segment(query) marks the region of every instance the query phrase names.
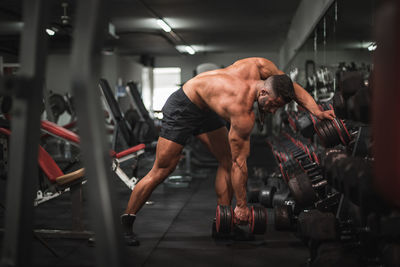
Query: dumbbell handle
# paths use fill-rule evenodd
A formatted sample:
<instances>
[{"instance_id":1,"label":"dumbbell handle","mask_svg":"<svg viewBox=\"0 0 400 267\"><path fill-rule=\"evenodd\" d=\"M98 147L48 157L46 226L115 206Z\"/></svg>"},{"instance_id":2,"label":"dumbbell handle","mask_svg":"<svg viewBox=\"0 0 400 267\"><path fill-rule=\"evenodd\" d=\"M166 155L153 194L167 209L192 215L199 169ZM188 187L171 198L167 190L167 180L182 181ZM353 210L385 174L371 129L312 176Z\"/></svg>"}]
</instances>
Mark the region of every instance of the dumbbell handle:
<instances>
[{"instance_id":1,"label":"dumbbell handle","mask_svg":"<svg viewBox=\"0 0 400 267\"><path fill-rule=\"evenodd\" d=\"M313 188L317 188L327 185L327 181L325 180L323 180L317 183L312 185Z\"/></svg>"}]
</instances>

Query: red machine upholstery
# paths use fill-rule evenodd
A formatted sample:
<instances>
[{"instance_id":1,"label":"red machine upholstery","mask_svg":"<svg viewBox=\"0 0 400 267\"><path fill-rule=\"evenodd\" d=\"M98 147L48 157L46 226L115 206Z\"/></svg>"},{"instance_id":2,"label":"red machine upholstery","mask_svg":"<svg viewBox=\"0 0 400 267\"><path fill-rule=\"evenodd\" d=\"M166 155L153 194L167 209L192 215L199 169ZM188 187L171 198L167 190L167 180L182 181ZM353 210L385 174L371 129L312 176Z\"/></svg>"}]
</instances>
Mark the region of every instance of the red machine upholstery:
<instances>
[{"instance_id":1,"label":"red machine upholstery","mask_svg":"<svg viewBox=\"0 0 400 267\"><path fill-rule=\"evenodd\" d=\"M63 176L64 174L50 155L40 146L39 147L39 151L38 158L39 164L42 170L51 182L56 182L57 177Z\"/></svg>"},{"instance_id":2,"label":"red machine upholstery","mask_svg":"<svg viewBox=\"0 0 400 267\"><path fill-rule=\"evenodd\" d=\"M60 137L74 143L80 143L80 139L78 135L71 131L56 124L52 122L43 120L42 122L41 120L41 126L45 131L49 133Z\"/></svg>"},{"instance_id":3,"label":"red machine upholstery","mask_svg":"<svg viewBox=\"0 0 400 267\"><path fill-rule=\"evenodd\" d=\"M114 156L118 159L133 153L145 148L145 144L140 144L135 146L120 152L115 154Z\"/></svg>"},{"instance_id":4,"label":"red machine upholstery","mask_svg":"<svg viewBox=\"0 0 400 267\"><path fill-rule=\"evenodd\" d=\"M0 133L2 133L8 136L12 135L11 134L10 130L5 128L0 128Z\"/></svg>"},{"instance_id":5,"label":"red machine upholstery","mask_svg":"<svg viewBox=\"0 0 400 267\"><path fill-rule=\"evenodd\" d=\"M56 182L56 178L60 176L65 175L64 174L53 159L43 148L43 147L39 146L38 159L40 167L51 182ZM0 128L0 133L2 133L10 137L11 133L10 129Z\"/></svg>"}]
</instances>

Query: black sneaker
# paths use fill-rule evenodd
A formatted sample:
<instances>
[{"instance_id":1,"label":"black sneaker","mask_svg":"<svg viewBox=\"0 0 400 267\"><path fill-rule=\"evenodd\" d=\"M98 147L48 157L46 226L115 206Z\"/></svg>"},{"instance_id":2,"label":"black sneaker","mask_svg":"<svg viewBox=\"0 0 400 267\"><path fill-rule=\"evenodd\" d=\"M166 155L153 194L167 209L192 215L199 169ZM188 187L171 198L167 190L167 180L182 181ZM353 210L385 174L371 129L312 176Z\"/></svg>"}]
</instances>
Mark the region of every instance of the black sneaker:
<instances>
[{"instance_id":1,"label":"black sneaker","mask_svg":"<svg viewBox=\"0 0 400 267\"><path fill-rule=\"evenodd\" d=\"M129 246L138 246L140 245L140 241L138 240L136 235L135 234L131 235L125 235L124 233L123 237L126 245Z\"/></svg>"},{"instance_id":2,"label":"black sneaker","mask_svg":"<svg viewBox=\"0 0 400 267\"><path fill-rule=\"evenodd\" d=\"M140 244L139 240L137 239L137 235L133 232L132 227L133 229L133 224L136 218L136 215L130 214L124 214L120 216L123 234L123 237L127 246L139 246Z\"/></svg>"}]
</instances>

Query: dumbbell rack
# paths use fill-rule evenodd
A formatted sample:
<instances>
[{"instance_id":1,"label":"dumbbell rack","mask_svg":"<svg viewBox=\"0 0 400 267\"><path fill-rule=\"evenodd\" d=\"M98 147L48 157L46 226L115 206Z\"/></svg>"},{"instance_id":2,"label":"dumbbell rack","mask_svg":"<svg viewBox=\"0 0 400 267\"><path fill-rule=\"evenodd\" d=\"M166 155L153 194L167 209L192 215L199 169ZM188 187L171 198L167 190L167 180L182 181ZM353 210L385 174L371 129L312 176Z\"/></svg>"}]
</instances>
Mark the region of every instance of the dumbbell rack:
<instances>
[{"instance_id":1,"label":"dumbbell rack","mask_svg":"<svg viewBox=\"0 0 400 267\"><path fill-rule=\"evenodd\" d=\"M298 236L309 245L311 262L319 263L327 255L323 252L327 247L332 246L339 251L345 249L358 251L358 260L364 264L374 266L383 260L383 247L388 247L393 251L399 248L400 232L397 227L400 222L400 216L384 200L378 191L374 189L372 167L374 160L371 150L371 127L359 116L349 116L356 113L347 112L344 117L337 111L338 117L331 121L318 121L314 116L301 111L288 111L287 116L279 136L267 139L277 162L282 178L289 186L293 200L286 201L285 205L274 207L276 230L296 231ZM332 102L321 103L321 110L337 109ZM311 139L316 135L319 139Z\"/></svg>"}]
</instances>

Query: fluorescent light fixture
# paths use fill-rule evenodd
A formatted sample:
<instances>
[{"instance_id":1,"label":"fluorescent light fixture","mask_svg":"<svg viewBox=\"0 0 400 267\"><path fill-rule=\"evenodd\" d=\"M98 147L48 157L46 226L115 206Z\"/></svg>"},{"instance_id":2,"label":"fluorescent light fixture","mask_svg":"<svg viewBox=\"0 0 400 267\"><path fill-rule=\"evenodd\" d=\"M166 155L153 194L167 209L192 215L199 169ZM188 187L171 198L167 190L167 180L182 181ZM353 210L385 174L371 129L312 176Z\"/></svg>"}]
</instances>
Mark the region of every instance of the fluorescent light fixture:
<instances>
[{"instance_id":1,"label":"fluorescent light fixture","mask_svg":"<svg viewBox=\"0 0 400 267\"><path fill-rule=\"evenodd\" d=\"M182 53L186 53L185 46L183 45L178 45L174 48L176 48L178 52Z\"/></svg>"},{"instance_id":2,"label":"fluorescent light fixture","mask_svg":"<svg viewBox=\"0 0 400 267\"><path fill-rule=\"evenodd\" d=\"M153 73L158 74L180 74L181 72L181 68L177 67L164 67L162 68L155 68L153 69Z\"/></svg>"},{"instance_id":3,"label":"fluorescent light fixture","mask_svg":"<svg viewBox=\"0 0 400 267\"><path fill-rule=\"evenodd\" d=\"M157 19L157 22L160 27L166 32L170 32L171 31L171 27L169 25L168 26L166 22L161 19Z\"/></svg>"},{"instance_id":4,"label":"fluorescent light fixture","mask_svg":"<svg viewBox=\"0 0 400 267\"><path fill-rule=\"evenodd\" d=\"M53 29L47 28L46 31L47 34L51 36L55 35L55 31Z\"/></svg>"},{"instance_id":5,"label":"fluorescent light fixture","mask_svg":"<svg viewBox=\"0 0 400 267\"><path fill-rule=\"evenodd\" d=\"M119 39L119 37L116 33L116 29L114 24L110 23L108 25L108 31L109 35L113 37L115 39Z\"/></svg>"},{"instance_id":6,"label":"fluorescent light fixture","mask_svg":"<svg viewBox=\"0 0 400 267\"><path fill-rule=\"evenodd\" d=\"M194 55L195 54L195 50L190 46L185 46L185 49L190 55Z\"/></svg>"},{"instance_id":7,"label":"fluorescent light fixture","mask_svg":"<svg viewBox=\"0 0 400 267\"><path fill-rule=\"evenodd\" d=\"M375 51L377 47L376 43L372 43L368 46L367 50L368 48L368 51Z\"/></svg>"}]
</instances>

